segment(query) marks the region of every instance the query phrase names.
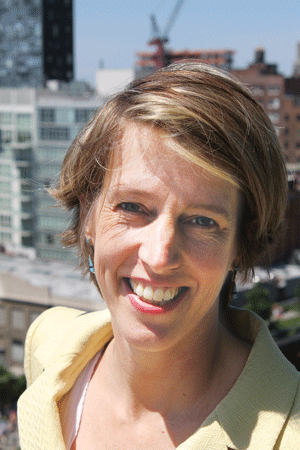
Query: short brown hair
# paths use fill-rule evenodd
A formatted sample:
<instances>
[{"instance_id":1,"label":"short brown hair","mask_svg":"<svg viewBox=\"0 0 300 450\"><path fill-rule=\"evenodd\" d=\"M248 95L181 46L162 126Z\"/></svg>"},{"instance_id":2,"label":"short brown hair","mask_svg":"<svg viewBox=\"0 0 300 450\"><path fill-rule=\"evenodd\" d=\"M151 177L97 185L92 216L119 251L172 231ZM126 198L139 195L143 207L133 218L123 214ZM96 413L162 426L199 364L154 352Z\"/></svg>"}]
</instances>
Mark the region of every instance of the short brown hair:
<instances>
[{"instance_id":1,"label":"short brown hair","mask_svg":"<svg viewBox=\"0 0 300 450\"><path fill-rule=\"evenodd\" d=\"M92 206L100 191L107 170L111 163L116 146L121 140L124 130L129 123L136 122L149 125L161 130L170 142L170 146L184 158L193 161L218 176L238 186L243 198L238 241L239 269L246 276L253 268L258 257L268 250L280 232L285 215L287 194L287 182L285 165L274 127L263 109L253 98L245 87L226 73L201 63L184 63L170 66L147 77L134 81L125 90L111 98L74 141L67 154L64 161L58 186L52 190L53 195L67 208L73 211L73 221L64 235L64 242L68 245L75 245L79 247L83 263L87 268L87 257L91 250L84 240L84 225Z\"/></svg>"}]
</instances>

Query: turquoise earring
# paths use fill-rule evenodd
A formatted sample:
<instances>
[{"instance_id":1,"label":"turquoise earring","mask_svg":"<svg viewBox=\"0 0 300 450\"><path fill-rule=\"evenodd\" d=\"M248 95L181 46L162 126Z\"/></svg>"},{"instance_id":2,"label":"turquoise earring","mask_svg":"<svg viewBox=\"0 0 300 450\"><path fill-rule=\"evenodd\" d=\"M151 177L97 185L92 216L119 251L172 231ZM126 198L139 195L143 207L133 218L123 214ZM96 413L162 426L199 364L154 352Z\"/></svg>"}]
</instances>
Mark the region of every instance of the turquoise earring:
<instances>
[{"instance_id":1,"label":"turquoise earring","mask_svg":"<svg viewBox=\"0 0 300 450\"><path fill-rule=\"evenodd\" d=\"M92 260L91 259L90 254L88 258L89 262L89 269L91 273L95 273L95 271Z\"/></svg>"},{"instance_id":2,"label":"turquoise earring","mask_svg":"<svg viewBox=\"0 0 300 450\"><path fill-rule=\"evenodd\" d=\"M90 272L94 274L95 272L94 266L90 255L88 256L89 268ZM89 244L89 242L90 242L88 238L86 238L86 243Z\"/></svg>"}]
</instances>

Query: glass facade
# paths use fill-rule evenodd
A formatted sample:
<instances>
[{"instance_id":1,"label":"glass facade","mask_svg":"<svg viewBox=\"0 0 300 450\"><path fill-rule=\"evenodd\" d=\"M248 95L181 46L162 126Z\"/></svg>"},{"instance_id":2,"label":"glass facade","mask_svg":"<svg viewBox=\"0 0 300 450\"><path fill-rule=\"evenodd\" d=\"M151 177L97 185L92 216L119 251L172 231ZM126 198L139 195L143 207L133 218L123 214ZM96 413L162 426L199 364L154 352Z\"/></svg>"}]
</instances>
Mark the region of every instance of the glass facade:
<instances>
[{"instance_id":1,"label":"glass facade","mask_svg":"<svg viewBox=\"0 0 300 450\"><path fill-rule=\"evenodd\" d=\"M36 166L35 179L38 186L44 186L37 192L36 213L36 241L35 245L37 252L37 256L47 259L72 260L76 258L75 250L68 248L63 248L61 241L60 235L68 226L71 218L69 213L65 210L55 207L55 200L51 198L47 191L52 184L57 180L60 172L62 163L66 153L73 140L85 125L94 115L99 105L95 105L92 96L92 101L86 100L76 96L71 97L71 101L66 100L66 106L54 106L51 97L41 97L41 103L37 110L37 135L38 141L36 155ZM50 103L47 107L47 99ZM79 103L83 103L81 108Z\"/></svg>"},{"instance_id":2,"label":"glass facade","mask_svg":"<svg viewBox=\"0 0 300 450\"><path fill-rule=\"evenodd\" d=\"M4 87L19 86L29 86L34 87L43 85L42 48L42 9L41 0L0 0L0 12L1 16L0 33L0 86Z\"/></svg>"},{"instance_id":3,"label":"glass facade","mask_svg":"<svg viewBox=\"0 0 300 450\"><path fill-rule=\"evenodd\" d=\"M72 0L0 0L0 13L1 17L0 30L0 87L19 87L23 86L34 87L42 87L47 80L55 79L69 81L73 80L73 7Z\"/></svg>"}]
</instances>

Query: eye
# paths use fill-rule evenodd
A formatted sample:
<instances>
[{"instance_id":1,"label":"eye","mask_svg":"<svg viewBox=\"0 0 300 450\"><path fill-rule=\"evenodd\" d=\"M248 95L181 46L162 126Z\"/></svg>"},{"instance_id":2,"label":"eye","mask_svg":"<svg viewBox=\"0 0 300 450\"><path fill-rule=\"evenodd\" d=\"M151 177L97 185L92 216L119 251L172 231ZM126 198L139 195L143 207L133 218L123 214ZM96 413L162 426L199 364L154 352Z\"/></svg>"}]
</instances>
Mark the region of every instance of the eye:
<instances>
[{"instance_id":1,"label":"eye","mask_svg":"<svg viewBox=\"0 0 300 450\"><path fill-rule=\"evenodd\" d=\"M141 207L137 204L132 202L123 202L118 206L122 209L129 212L142 212L142 211Z\"/></svg>"},{"instance_id":2,"label":"eye","mask_svg":"<svg viewBox=\"0 0 300 450\"><path fill-rule=\"evenodd\" d=\"M203 216L198 216L191 219L190 223L197 226L207 228L213 228L218 226L217 222L214 220L210 218Z\"/></svg>"}]
</instances>

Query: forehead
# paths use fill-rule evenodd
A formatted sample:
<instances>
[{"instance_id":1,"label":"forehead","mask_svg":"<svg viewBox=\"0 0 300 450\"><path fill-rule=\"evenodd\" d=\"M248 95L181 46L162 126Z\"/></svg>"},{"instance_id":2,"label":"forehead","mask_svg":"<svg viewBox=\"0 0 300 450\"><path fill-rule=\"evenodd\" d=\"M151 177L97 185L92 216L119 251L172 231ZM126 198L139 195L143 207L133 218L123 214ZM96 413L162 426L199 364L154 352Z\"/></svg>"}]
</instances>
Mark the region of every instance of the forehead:
<instances>
[{"instance_id":1,"label":"forehead","mask_svg":"<svg viewBox=\"0 0 300 450\"><path fill-rule=\"evenodd\" d=\"M183 196L200 197L204 194L210 199L214 200L218 197L221 202L238 196L238 189L226 181L210 173L202 167L185 159L174 150L170 144L170 140L163 132L152 127L139 124L130 124L126 129L120 142L115 148L112 166L106 181L105 195L112 191L125 188L134 190L138 189L147 191L149 189L153 194L153 189L172 192L179 197Z\"/></svg>"}]
</instances>

